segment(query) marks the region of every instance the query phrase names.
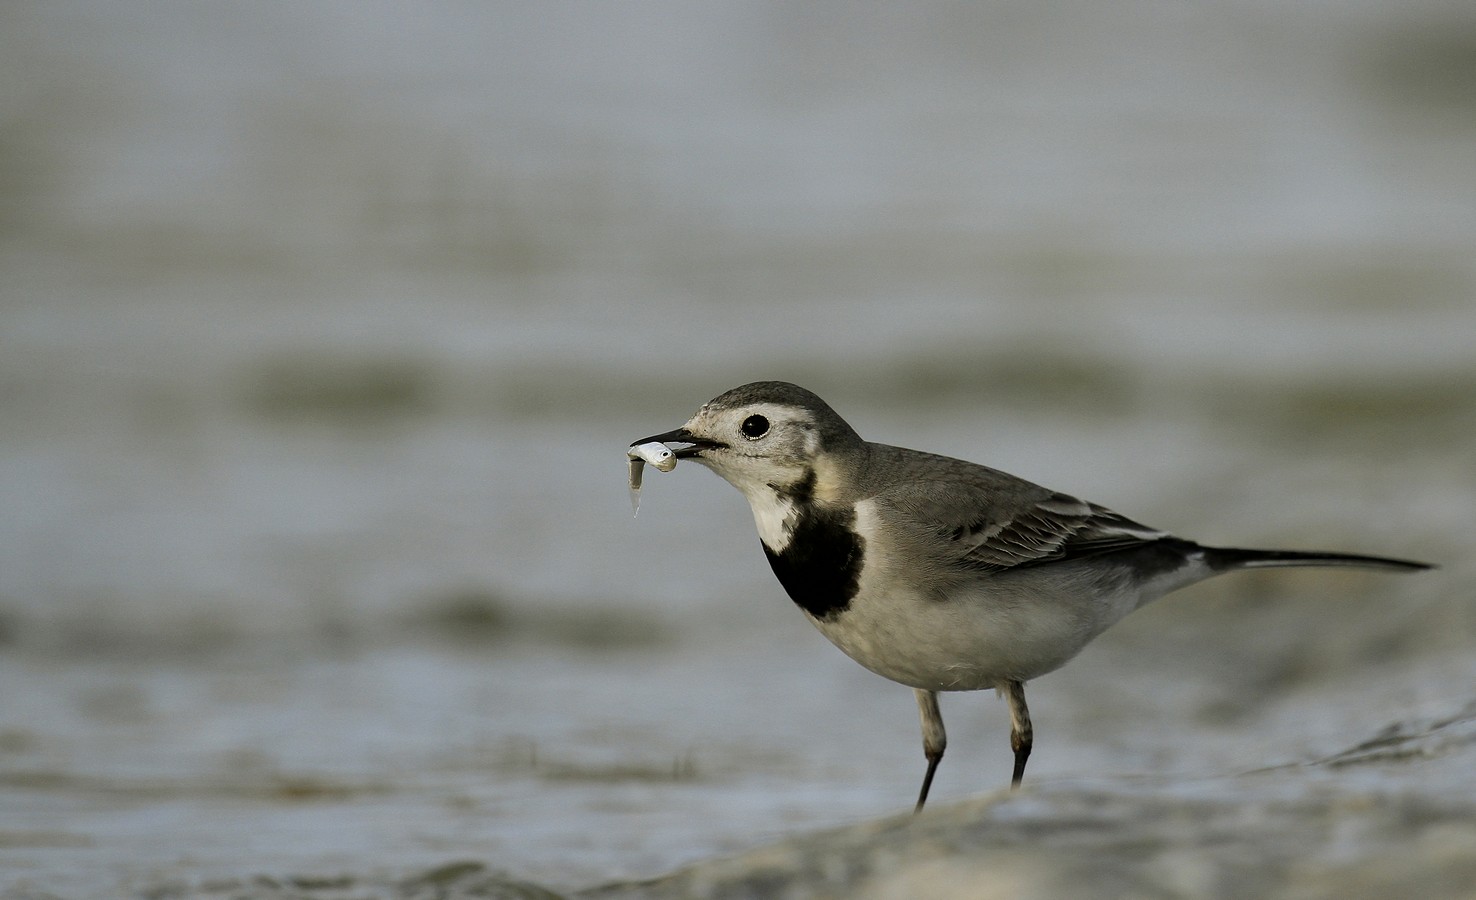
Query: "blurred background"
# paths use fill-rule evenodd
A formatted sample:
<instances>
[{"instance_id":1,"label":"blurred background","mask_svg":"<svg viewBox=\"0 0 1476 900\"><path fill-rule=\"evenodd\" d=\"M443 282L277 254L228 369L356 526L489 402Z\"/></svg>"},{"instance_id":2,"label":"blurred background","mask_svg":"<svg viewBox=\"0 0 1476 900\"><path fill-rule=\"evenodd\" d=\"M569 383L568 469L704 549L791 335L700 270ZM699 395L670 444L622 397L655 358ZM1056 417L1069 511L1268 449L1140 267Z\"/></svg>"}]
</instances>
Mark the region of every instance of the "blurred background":
<instances>
[{"instance_id":1,"label":"blurred background","mask_svg":"<svg viewBox=\"0 0 1476 900\"><path fill-rule=\"evenodd\" d=\"M6 2L0 18L0 887L87 895L252 872L364 872L473 858L558 887L657 873L692 859L909 808L924 767L911 693L864 672L811 631L767 572L742 497L696 465L647 474L641 516L630 519L623 450L632 439L675 427L711 396L750 379L788 379L817 391L869 438L982 461L1206 542L1375 552L1439 561L1440 572L1415 578L1332 571L1246 574L1195 587L1135 616L1030 692L1039 735L1031 775L1040 781L1235 771L1339 751L1405 713L1459 709L1476 683L1476 537L1476 10L1468 2L915 4L733 2L208 4ZM941 803L1006 784L1008 719L1002 703L981 693L943 698L952 742L933 795Z\"/></svg>"}]
</instances>

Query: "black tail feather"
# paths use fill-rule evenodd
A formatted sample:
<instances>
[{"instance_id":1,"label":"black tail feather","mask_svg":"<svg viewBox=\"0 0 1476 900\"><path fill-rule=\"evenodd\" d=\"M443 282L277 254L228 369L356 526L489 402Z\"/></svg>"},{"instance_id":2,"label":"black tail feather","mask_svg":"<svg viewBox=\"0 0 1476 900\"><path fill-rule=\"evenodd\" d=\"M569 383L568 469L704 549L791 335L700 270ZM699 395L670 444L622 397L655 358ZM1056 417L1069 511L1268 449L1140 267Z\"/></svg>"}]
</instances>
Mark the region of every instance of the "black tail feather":
<instances>
[{"instance_id":1,"label":"black tail feather","mask_svg":"<svg viewBox=\"0 0 1476 900\"><path fill-rule=\"evenodd\" d=\"M1434 565L1416 561L1366 555L1332 552L1240 549L1236 548L1213 548L1205 547L1206 562L1217 571L1262 567L1331 566L1361 567L1410 572L1434 569Z\"/></svg>"}]
</instances>

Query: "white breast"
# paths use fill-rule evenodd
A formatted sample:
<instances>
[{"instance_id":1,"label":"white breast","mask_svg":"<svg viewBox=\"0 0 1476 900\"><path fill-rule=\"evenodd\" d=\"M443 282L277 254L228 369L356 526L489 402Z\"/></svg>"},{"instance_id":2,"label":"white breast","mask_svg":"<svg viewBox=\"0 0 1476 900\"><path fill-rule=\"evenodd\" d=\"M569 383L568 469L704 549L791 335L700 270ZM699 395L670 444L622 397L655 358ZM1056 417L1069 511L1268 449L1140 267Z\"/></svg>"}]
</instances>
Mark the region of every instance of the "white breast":
<instances>
[{"instance_id":1,"label":"white breast","mask_svg":"<svg viewBox=\"0 0 1476 900\"><path fill-rule=\"evenodd\" d=\"M1090 584L1027 573L1002 576L985 574L954 586L946 597L927 588L928 580L899 558L885 539L874 502L864 500L856 505L856 529L867 540L859 593L840 616L811 622L846 654L870 670L905 685L932 690L972 690L995 687L1008 680L1027 680L1061 666L1110 621L1103 621L1103 611L1114 599L1093 595Z\"/></svg>"}]
</instances>

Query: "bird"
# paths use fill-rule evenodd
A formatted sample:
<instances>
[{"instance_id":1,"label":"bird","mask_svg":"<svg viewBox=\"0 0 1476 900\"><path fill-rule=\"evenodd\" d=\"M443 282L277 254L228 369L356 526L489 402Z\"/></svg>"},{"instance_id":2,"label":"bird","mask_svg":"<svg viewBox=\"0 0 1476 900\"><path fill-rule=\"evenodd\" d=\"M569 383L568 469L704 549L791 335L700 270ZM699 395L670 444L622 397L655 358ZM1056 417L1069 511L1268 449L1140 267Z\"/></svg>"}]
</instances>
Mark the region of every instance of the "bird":
<instances>
[{"instance_id":1,"label":"bird","mask_svg":"<svg viewBox=\"0 0 1476 900\"><path fill-rule=\"evenodd\" d=\"M728 390L706 403L681 427L631 443L675 445L674 458L699 463L737 488L749 502L765 556L784 591L815 627L851 659L877 675L913 689L919 710L926 770L913 812L922 811L947 744L938 693L994 689L1008 701L1013 761L1010 788L1019 788L1035 741L1024 689L1027 682L1060 668L1111 625L1164 594L1222 573L1263 567L1350 566L1408 572L1434 568L1424 562L1339 552L1209 547L1139 523L1110 510L989 467L946 456L867 441L815 393L785 381L757 381Z\"/></svg>"}]
</instances>

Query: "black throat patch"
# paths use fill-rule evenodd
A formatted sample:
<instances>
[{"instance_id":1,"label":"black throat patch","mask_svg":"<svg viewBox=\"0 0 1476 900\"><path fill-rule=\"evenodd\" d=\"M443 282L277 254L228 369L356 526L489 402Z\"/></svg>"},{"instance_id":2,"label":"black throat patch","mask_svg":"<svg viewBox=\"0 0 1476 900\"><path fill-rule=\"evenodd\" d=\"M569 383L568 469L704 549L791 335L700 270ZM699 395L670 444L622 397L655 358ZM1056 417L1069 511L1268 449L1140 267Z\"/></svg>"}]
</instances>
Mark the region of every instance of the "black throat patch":
<instances>
[{"instance_id":1,"label":"black throat patch","mask_svg":"<svg viewBox=\"0 0 1476 900\"><path fill-rule=\"evenodd\" d=\"M765 554L778 580L795 603L812 615L821 619L833 618L845 610L858 591L864 541L852 528L855 518L853 510L830 511L796 497L798 515L793 532L783 552L776 552L764 544Z\"/></svg>"}]
</instances>

